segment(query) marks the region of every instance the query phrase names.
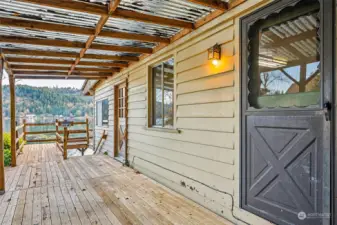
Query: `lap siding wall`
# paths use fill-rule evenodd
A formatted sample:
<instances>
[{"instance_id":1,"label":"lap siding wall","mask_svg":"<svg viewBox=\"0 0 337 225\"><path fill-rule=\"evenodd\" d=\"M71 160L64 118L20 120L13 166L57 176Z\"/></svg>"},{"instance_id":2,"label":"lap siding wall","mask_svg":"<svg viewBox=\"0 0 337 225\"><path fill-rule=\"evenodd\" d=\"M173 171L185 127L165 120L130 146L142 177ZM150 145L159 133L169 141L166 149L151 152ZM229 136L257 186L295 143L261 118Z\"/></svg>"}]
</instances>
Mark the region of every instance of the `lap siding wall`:
<instances>
[{"instance_id":1,"label":"lap siding wall","mask_svg":"<svg viewBox=\"0 0 337 225\"><path fill-rule=\"evenodd\" d=\"M108 130L108 137L101 149L113 157L114 147L114 95L113 91L115 83L128 78L128 143L129 161L132 167L222 216L236 223L241 224L232 215L232 199L230 195L234 196L234 216L253 224L268 224L270 223L239 208L239 174L240 150L239 141L240 129L239 116L240 98L239 49L240 45L239 30L239 18L247 13L260 7L268 1L250 0L236 8L144 60L144 61L134 65L107 81L95 90L95 102L107 98L109 99L109 127L95 127L95 138L97 144L104 130ZM175 57L175 125L182 133L170 133L144 129L147 125L148 101L148 67L171 56ZM216 43L220 44L222 49L222 57L221 64L216 68L208 61L207 50Z\"/></svg>"}]
</instances>

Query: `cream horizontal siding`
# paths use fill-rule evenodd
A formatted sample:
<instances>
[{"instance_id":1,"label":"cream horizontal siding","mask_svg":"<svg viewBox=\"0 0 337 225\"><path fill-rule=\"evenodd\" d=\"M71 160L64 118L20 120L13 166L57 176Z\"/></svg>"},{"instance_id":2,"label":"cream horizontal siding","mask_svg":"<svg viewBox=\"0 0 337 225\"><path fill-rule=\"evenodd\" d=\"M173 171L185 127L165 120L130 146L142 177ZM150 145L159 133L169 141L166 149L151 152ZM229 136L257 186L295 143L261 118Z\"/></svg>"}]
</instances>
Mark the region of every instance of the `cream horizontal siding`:
<instances>
[{"instance_id":1,"label":"cream horizontal siding","mask_svg":"<svg viewBox=\"0 0 337 225\"><path fill-rule=\"evenodd\" d=\"M108 152L110 156L111 155L112 155L111 149L113 149L114 141L114 127L113 129L114 122L113 118L114 116L113 112L114 102L114 95L112 86L107 85L107 86L95 92L95 114L96 112L96 102L106 99L108 99L109 103L109 125L107 126L99 126L95 125L95 133L94 137L96 146L98 144L100 140L104 130L105 130L108 136L107 140L103 142L100 148L100 152L105 153L103 152Z\"/></svg>"},{"instance_id":2,"label":"cream horizontal siding","mask_svg":"<svg viewBox=\"0 0 337 225\"><path fill-rule=\"evenodd\" d=\"M128 159L131 166L161 183L236 223L241 224L233 217L233 213L251 224L267 224L269 223L239 208L239 139L240 135L239 116L239 96L240 88L238 55L239 49L239 33L238 18L233 17L233 15L242 15L266 1L258 0L250 0L237 8L233 9L231 15L224 15L197 30L196 35L192 33L174 43L161 51L126 69L122 73L107 81L96 90L95 99L109 97L109 138L102 148L113 156L113 86L122 79L128 78ZM147 128L148 114L148 75L150 67L170 57L175 57L175 128L180 130L180 133L170 132L163 132ZM222 51L221 63L215 68L208 59L207 50L215 44L220 44ZM231 195L233 196L235 204L233 208ZM96 141L100 134L96 132ZM98 128L97 130L101 131L105 128ZM232 207L235 212L231 212Z\"/></svg>"}]
</instances>

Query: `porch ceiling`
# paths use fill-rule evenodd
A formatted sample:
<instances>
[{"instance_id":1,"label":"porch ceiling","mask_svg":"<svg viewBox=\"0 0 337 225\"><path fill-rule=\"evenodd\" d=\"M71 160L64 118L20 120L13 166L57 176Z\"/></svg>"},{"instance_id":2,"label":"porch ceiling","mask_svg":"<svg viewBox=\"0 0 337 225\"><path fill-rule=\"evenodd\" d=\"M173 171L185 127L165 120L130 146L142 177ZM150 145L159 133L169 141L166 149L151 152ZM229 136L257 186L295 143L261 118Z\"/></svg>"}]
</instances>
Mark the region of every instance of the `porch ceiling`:
<instances>
[{"instance_id":1,"label":"porch ceiling","mask_svg":"<svg viewBox=\"0 0 337 225\"><path fill-rule=\"evenodd\" d=\"M190 32L245 1L246 0L215 0L211 1L203 0L68 0L2 0L0 8L0 43L1 55L5 62L5 67L8 73L17 78L46 79L105 79L124 68L166 46L185 34Z\"/></svg>"}]
</instances>

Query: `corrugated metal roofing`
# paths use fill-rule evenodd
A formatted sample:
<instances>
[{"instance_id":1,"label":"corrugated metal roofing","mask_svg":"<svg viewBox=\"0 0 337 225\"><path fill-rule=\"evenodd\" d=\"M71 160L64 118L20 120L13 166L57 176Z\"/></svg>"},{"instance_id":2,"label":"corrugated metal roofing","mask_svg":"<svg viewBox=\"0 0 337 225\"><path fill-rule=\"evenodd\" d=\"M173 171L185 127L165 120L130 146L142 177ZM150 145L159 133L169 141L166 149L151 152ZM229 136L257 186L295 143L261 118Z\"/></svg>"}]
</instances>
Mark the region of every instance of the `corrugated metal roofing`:
<instances>
[{"instance_id":1,"label":"corrugated metal roofing","mask_svg":"<svg viewBox=\"0 0 337 225\"><path fill-rule=\"evenodd\" d=\"M100 15L92 14L36 4L24 2L17 0L0 0L0 18L19 19L28 20L34 24L34 21L54 24L74 26L81 28L86 28L95 29L101 17ZM187 0L122 0L118 6L118 9L134 11L142 14L155 16L187 22L192 24L213 12L215 9L192 3ZM128 19L116 18L112 16L108 20L103 27L103 31L118 32L137 34L167 38L168 39L179 33L183 29L178 27L138 21ZM0 36L10 36L64 41L86 43L90 35L84 35L62 32L43 31L38 29L26 28L20 28L12 26L4 26L3 23L0 27ZM138 41L134 40L97 36L92 44L98 44L133 47L140 48L153 48L159 44L154 42L149 42L149 39L154 40L150 37L147 37L146 41ZM80 48L59 47L29 44L7 43L0 42L0 48L11 49L18 49L26 51L35 50L59 53L69 52L79 54L81 50ZM104 56L119 56L138 57L142 54L134 53L117 52L102 50L88 49L85 53ZM40 59L62 59L75 60L72 56L53 57L47 56L28 56L11 54L7 57L33 58ZM109 0L68 0L76 2L88 2L100 5L100 7L107 7ZM114 62L110 60L82 58L81 61ZM56 0L50 2L57 4ZM133 59L125 59L128 61ZM222 0L227 2L229 0Z\"/></svg>"},{"instance_id":2,"label":"corrugated metal roofing","mask_svg":"<svg viewBox=\"0 0 337 225\"><path fill-rule=\"evenodd\" d=\"M166 37L171 37L178 33L181 29L179 28L165 26L156 24L152 24L134 21L115 18L109 18L109 19L103 28L103 30L108 30L125 32L129 33L146 34L155 36Z\"/></svg>"},{"instance_id":3,"label":"corrugated metal roofing","mask_svg":"<svg viewBox=\"0 0 337 225\"><path fill-rule=\"evenodd\" d=\"M0 48L13 49L17 49L32 50L52 51L65 52L79 53L81 49L77 48L58 47L47 46L43 46L26 44L20 44L2 43L0 41Z\"/></svg>"},{"instance_id":4,"label":"corrugated metal roofing","mask_svg":"<svg viewBox=\"0 0 337 225\"><path fill-rule=\"evenodd\" d=\"M85 13L77 12L72 11L63 9L55 8L28 3L23 2L19 2L15 0L1 0L0 11L0 17L7 17L24 18L28 19L61 24L72 25L84 27L88 27L95 28L96 25L100 18L100 16Z\"/></svg>"},{"instance_id":5,"label":"corrugated metal roofing","mask_svg":"<svg viewBox=\"0 0 337 225\"><path fill-rule=\"evenodd\" d=\"M0 32L1 36L16 36L32 38L47 39L57 40L61 40L86 43L85 42L87 41L88 37L89 36L81 35L64 33L48 31L44 31L38 30L20 28L12 27L1 27L0 25Z\"/></svg>"}]
</instances>

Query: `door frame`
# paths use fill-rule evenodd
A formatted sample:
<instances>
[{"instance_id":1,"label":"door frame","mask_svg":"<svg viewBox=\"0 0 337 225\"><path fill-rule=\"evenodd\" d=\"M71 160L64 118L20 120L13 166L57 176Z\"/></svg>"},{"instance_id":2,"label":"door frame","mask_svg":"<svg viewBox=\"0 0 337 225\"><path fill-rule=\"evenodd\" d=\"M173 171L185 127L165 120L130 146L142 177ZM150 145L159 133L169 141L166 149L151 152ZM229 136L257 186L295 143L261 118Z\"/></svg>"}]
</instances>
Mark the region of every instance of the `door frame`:
<instances>
[{"instance_id":1,"label":"door frame","mask_svg":"<svg viewBox=\"0 0 337 225\"><path fill-rule=\"evenodd\" d=\"M119 123L118 110L119 104L118 106L119 98L118 100L119 92L119 86L125 83L125 100L126 106L125 104L126 109L125 116L125 121L126 125L125 130L125 159L124 164L129 167L128 154L128 78L124 79L119 81L115 83L113 88L114 92L114 155L115 159L117 157L118 149L118 132L119 132L117 124Z\"/></svg>"},{"instance_id":2,"label":"door frame","mask_svg":"<svg viewBox=\"0 0 337 225\"><path fill-rule=\"evenodd\" d=\"M335 139L336 121L336 70L336 55L336 31L335 27L336 19L336 5L335 0L317 0L320 4L320 11L321 21L320 36L324 38L321 41L321 68L322 74L328 74L324 82L331 84L331 90L328 86L329 95L327 91L322 89L323 96L321 100L320 110L323 110L323 103L326 99L330 100L332 107L331 111L330 142L329 141L330 149L330 211L331 215L330 220L330 224L333 224L337 222L337 213L335 195L337 192L337 173L335 172L337 168L337 160L335 157L337 156ZM248 39L247 30L252 23L258 19L264 18L274 12L278 12L287 5L291 5L300 2L300 0L277 0L245 16L240 19L240 83L241 87L240 94L240 164L239 168L240 172L240 177L239 181L240 189L240 208L249 211L244 206L246 182L243 178L245 175L244 171L246 167L246 134L246 119L248 108L248 98L247 83L248 79L247 56ZM264 113L264 115L272 115L273 110L268 110L258 111ZM291 109L288 110L291 114ZM311 111L308 108L306 111ZM254 110L249 111L254 113ZM332 17L333 22L330 21Z\"/></svg>"}]
</instances>

